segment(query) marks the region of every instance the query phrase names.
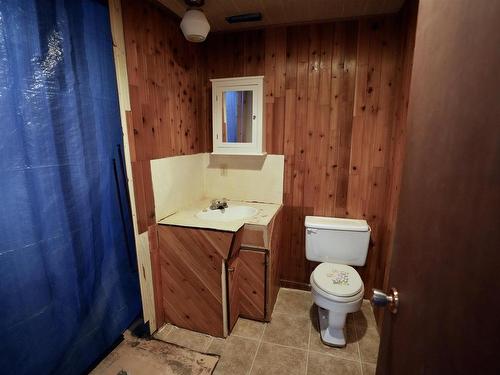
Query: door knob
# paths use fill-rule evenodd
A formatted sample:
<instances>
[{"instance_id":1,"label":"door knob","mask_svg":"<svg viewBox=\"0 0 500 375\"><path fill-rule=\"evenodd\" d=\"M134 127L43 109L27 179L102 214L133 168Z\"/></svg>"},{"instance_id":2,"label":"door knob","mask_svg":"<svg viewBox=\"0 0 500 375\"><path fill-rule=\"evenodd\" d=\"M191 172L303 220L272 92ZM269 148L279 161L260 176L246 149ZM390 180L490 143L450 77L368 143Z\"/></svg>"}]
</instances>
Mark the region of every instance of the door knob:
<instances>
[{"instance_id":1,"label":"door knob","mask_svg":"<svg viewBox=\"0 0 500 375\"><path fill-rule=\"evenodd\" d=\"M389 294L387 294L382 291L378 289L372 289L373 293L371 298L371 302L372 306L381 307L388 306L389 311L394 314L396 314L398 310L399 302L399 297L398 292L396 288L391 288Z\"/></svg>"}]
</instances>

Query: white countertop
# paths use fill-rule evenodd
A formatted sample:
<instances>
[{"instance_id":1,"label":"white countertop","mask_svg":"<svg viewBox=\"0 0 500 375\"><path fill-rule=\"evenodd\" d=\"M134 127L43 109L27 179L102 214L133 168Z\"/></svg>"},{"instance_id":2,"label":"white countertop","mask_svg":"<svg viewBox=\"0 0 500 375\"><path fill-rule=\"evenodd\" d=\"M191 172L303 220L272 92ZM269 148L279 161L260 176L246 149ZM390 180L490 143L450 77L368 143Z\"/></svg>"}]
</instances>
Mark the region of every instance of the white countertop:
<instances>
[{"instance_id":1,"label":"white countertop","mask_svg":"<svg viewBox=\"0 0 500 375\"><path fill-rule=\"evenodd\" d=\"M245 224L260 225L267 226L282 205L279 204L228 200L228 205L242 205L256 208L259 212L254 216L249 218L230 221L221 221L201 219L196 216L198 212L209 207L211 199L204 198L187 207L180 210L175 213L168 216L159 221L158 224L212 229L235 232Z\"/></svg>"}]
</instances>

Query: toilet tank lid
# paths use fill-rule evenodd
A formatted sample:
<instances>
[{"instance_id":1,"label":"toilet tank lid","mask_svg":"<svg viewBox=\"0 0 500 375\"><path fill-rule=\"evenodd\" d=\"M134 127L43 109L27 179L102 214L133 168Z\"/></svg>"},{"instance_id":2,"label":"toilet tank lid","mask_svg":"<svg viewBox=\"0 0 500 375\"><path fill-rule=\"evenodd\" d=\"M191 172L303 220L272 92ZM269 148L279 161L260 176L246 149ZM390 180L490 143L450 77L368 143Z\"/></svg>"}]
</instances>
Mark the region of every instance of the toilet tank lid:
<instances>
[{"instance_id":1,"label":"toilet tank lid","mask_svg":"<svg viewBox=\"0 0 500 375\"><path fill-rule=\"evenodd\" d=\"M311 216L305 216L305 228L328 229L336 230L355 231L361 231L365 232L370 230L368 223L364 220L349 219L329 217Z\"/></svg>"}]
</instances>

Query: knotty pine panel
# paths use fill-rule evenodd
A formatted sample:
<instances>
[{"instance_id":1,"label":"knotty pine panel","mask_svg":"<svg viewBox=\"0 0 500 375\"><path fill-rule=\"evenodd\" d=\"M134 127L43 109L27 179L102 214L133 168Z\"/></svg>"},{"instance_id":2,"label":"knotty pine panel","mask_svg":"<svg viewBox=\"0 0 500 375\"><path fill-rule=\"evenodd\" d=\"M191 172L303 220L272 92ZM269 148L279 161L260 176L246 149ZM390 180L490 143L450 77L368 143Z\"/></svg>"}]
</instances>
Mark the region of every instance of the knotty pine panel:
<instances>
[{"instance_id":1,"label":"knotty pine panel","mask_svg":"<svg viewBox=\"0 0 500 375\"><path fill-rule=\"evenodd\" d=\"M134 178L139 231L144 233L149 225L155 224L154 204L149 163L150 159L208 151L209 130L205 119L201 114L207 112L205 96L207 83L203 46L186 42L179 28L179 19L163 8L148 1L122 0L123 20L131 105L131 112L128 117L129 137Z\"/></svg>"},{"instance_id":2,"label":"knotty pine panel","mask_svg":"<svg viewBox=\"0 0 500 375\"><path fill-rule=\"evenodd\" d=\"M372 228L372 241L366 266L359 268L368 296L380 270L377 263L386 249L381 247L386 225L388 187L393 178L390 172L400 173L399 169L393 167L394 161L393 143L400 126L401 116L396 116L396 100L400 92L402 57L406 25L399 15L333 23L268 28L263 30L215 34L209 36L206 50L209 79L244 75L265 74L265 99L266 145L268 153L285 154L283 235L281 249L281 278L284 285L305 288L314 265L305 259L304 236L304 217L308 214L366 219ZM206 99L210 102L210 93Z\"/></svg>"}]
</instances>

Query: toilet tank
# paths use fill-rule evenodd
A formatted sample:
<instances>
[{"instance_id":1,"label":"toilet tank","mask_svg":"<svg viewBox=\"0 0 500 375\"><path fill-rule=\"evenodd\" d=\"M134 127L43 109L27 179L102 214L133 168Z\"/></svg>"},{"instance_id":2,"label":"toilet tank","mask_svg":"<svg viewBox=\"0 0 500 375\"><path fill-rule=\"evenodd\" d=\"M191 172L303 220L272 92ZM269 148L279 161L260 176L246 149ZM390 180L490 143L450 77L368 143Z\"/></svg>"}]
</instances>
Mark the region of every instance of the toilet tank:
<instances>
[{"instance_id":1,"label":"toilet tank","mask_svg":"<svg viewBox=\"0 0 500 375\"><path fill-rule=\"evenodd\" d=\"M354 266L362 266L365 264L369 243L371 230L368 224L365 220L358 220L328 217L310 216L306 216L305 220L306 238L305 242L306 252L306 258L311 261L337 263Z\"/></svg>"}]
</instances>

